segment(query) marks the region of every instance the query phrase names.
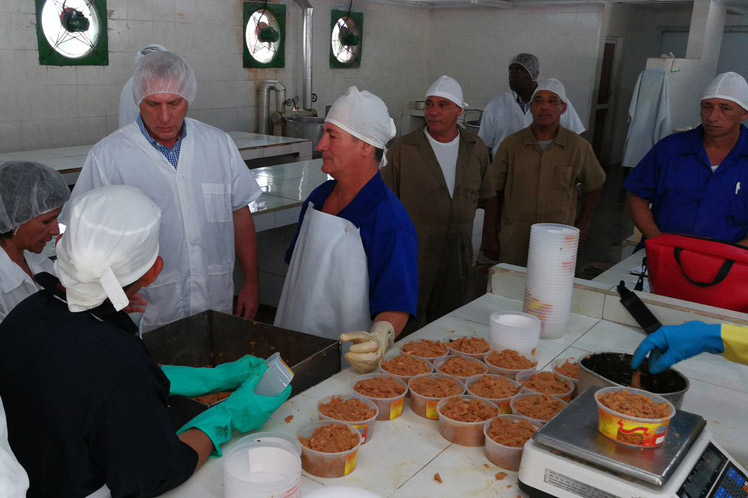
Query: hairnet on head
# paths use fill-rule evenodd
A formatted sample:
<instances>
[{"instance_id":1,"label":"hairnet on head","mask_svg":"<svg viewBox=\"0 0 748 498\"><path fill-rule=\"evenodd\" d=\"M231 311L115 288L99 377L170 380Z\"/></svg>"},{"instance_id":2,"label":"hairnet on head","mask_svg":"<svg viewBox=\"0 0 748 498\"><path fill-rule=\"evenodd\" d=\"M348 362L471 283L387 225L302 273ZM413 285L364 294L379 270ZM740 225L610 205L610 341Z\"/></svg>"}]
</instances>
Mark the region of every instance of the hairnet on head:
<instances>
[{"instance_id":1,"label":"hairnet on head","mask_svg":"<svg viewBox=\"0 0 748 498\"><path fill-rule=\"evenodd\" d=\"M138 107L144 98L156 94L172 94L180 96L192 104L196 96L197 88L195 73L183 58L169 51L154 51L145 55L137 62L133 76L133 97Z\"/></svg>"},{"instance_id":2,"label":"hairnet on head","mask_svg":"<svg viewBox=\"0 0 748 498\"><path fill-rule=\"evenodd\" d=\"M136 65L140 60L144 56L150 53L160 51L167 52L168 50L164 46L157 44L150 44L145 46L136 53L135 60Z\"/></svg>"},{"instance_id":3,"label":"hairnet on head","mask_svg":"<svg viewBox=\"0 0 748 498\"><path fill-rule=\"evenodd\" d=\"M725 72L716 76L706 88L701 100L712 99L716 98L731 101L741 106L743 110L748 111L748 84L743 76L734 72Z\"/></svg>"},{"instance_id":4,"label":"hairnet on head","mask_svg":"<svg viewBox=\"0 0 748 498\"><path fill-rule=\"evenodd\" d=\"M458 106L463 109L467 106L463 99L463 92L461 86L457 80L446 75L442 75L430 86L426 93L426 98L433 96L441 97L449 100Z\"/></svg>"},{"instance_id":5,"label":"hairnet on head","mask_svg":"<svg viewBox=\"0 0 748 498\"><path fill-rule=\"evenodd\" d=\"M541 91L546 91L551 92L557 95L562 102L568 104L568 101L564 85L558 79L552 78L547 79L538 81L537 86L531 97L531 102L537 93Z\"/></svg>"},{"instance_id":6,"label":"hairnet on head","mask_svg":"<svg viewBox=\"0 0 748 498\"><path fill-rule=\"evenodd\" d=\"M70 196L70 191L61 174L50 167L39 163L26 161L8 161L0 164L0 233L5 233L13 231L25 223L40 215L63 206Z\"/></svg>"},{"instance_id":7,"label":"hairnet on head","mask_svg":"<svg viewBox=\"0 0 748 498\"><path fill-rule=\"evenodd\" d=\"M533 81L536 81L539 75L539 60L535 55L527 53L520 53L511 60L510 64L518 64L525 68Z\"/></svg>"},{"instance_id":8,"label":"hairnet on head","mask_svg":"<svg viewBox=\"0 0 748 498\"><path fill-rule=\"evenodd\" d=\"M118 311L122 309L130 302L122 289L143 276L154 264L159 252L159 232L161 209L136 187L121 185L109 185L92 190L71 199L64 209L67 229L57 246L56 272L61 282L66 289L68 306L72 312L84 311L99 306L107 297Z\"/></svg>"},{"instance_id":9,"label":"hairnet on head","mask_svg":"<svg viewBox=\"0 0 748 498\"><path fill-rule=\"evenodd\" d=\"M324 121L339 127L357 138L377 148L386 150L386 145L396 134L396 127L388 112L386 104L377 96L367 91L359 91L356 86L352 86L333 103ZM383 157L381 167L386 163L386 152Z\"/></svg>"}]
</instances>

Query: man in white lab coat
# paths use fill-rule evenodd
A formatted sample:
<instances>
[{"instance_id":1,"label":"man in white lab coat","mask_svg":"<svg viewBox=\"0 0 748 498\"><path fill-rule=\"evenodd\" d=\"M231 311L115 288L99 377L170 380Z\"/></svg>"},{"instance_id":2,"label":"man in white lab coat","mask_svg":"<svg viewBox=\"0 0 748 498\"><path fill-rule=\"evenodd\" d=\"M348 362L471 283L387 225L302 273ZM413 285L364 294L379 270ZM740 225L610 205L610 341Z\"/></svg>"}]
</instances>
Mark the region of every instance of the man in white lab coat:
<instances>
[{"instance_id":1,"label":"man in white lab coat","mask_svg":"<svg viewBox=\"0 0 748 498\"><path fill-rule=\"evenodd\" d=\"M533 117L530 111L531 98L537 86L537 81L539 74L539 62L536 56L532 54L522 53L514 57L510 63L508 72L510 90L495 97L488 103L482 115L479 132L479 136L488 145L494 157L505 138L529 126L533 122ZM567 102L567 111L561 117L560 126L579 134L584 132L585 128L571 102Z\"/></svg>"},{"instance_id":2,"label":"man in white lab coat","mask_svg":"<svg viewBox=\"0 0 748 498\"><path fill-rule=\"evenodd\" d=\"M244 274L244 283L239 292L235 313L244 318L253 318L258 308L258 289L255 228L248 204L260 196L261 191L231 138L223 131L185 116L196 94L196 80L192 68L180 57L170 52L158 51L144 55L137 65L133 78L133 93L141 113L136 120L103 139L91 149L73 192L73 196L105 184L124 184L138 187L161 207L163 214L160 236L160 251L166 262L164 270L155 283L142 293L148 304L139 325L142 333L174 321L210 309L230 313L232 309L234 260L237 255Z\"/></svg>"}]
</instances>

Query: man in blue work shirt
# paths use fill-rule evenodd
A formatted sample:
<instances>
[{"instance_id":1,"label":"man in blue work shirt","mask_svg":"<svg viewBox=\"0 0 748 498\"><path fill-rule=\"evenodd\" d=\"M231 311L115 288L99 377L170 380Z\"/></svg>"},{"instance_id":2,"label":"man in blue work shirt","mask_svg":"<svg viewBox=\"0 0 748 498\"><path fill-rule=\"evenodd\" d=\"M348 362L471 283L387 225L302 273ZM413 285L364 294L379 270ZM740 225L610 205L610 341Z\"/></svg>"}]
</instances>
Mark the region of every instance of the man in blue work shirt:
<instances>
[{"instance_id":1,"label":"man in blue work shirt","mask_svg":"<svg viewBox=\"0 0 748 498\"><path fill-rule=\"evenodd\" d=\"M346 93L335 101L325 120L324 133L318 147L323 157L322 171L335 178L317 187L304 202L299 221L299 231L287 254L290 262L275 320L277 326L354 343L346 357L355 370L362 373L376 369L384 353L418 309L418 241L416 231L403 205L385 185L379 171L386 145L397 131L383 101L373 94L350 87Z\"/></svg>"},{"instance_id":2,"label":"man in blue work shirt","mask_svg":"<svg viewBox=\"0 0 748 498\"><path fill-rule=\"evenodd\" d=\"M624 184L629 196L628 201L634 222L645 238L653 238L665 232L703 237L731 243L748 244L748 131L741 123L748 118L748 84L744 78L736 73L729 72L718 75L705 90L701 102L702 125L692 130L668 136L654 146L632 172Z\"/></svg>"}]
</instances>

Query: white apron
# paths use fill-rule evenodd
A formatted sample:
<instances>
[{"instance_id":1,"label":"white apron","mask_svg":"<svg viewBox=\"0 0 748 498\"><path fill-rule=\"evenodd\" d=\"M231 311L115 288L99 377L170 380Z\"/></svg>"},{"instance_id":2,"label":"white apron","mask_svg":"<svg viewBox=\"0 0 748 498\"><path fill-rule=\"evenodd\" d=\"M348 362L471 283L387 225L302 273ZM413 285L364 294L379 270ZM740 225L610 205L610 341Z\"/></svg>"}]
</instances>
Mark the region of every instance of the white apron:
<instances>
[{"instance_id":1,"label":"white apron","mask_svg":"<svg viewBox=\"0 0 748 498\"><path fill-rule=\"evenodd\" d=\"M341 333L369 329L371 325L369 301L369 284L367 260L358 228L348 220L319 211L310 203L304 216L285 280L274 324L279 327L337 340Z\"/></svg>"}]
</instances>

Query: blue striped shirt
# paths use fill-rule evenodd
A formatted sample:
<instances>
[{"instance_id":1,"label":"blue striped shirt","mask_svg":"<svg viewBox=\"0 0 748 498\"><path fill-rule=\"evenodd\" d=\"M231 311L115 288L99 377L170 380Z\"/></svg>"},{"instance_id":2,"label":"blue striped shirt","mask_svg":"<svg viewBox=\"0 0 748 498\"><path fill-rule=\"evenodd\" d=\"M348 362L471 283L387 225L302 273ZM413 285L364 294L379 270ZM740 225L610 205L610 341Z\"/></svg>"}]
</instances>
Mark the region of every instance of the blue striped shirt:
<instances>
[{"instance_id":1,"label":"blue striped shirt","mask_svg":"<svg viewBox=\"0 0 748 498\"><path fill-rule=\"evenodd\" d=\"M183 123L180 135L172 149L161 144L151 136L145 126L141 116L139 114L136 121L143 135L152 146L157 150L162 153L169 163L176 169L178 163L181 147L182 140L186 135L186 128Z\"/></svg>"}]
</instances>

